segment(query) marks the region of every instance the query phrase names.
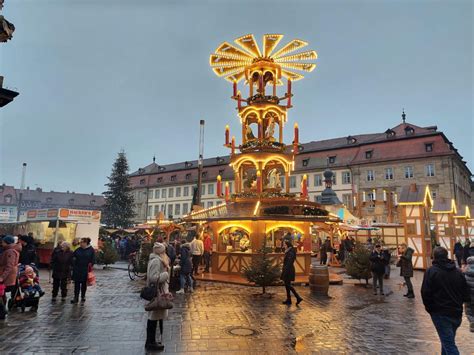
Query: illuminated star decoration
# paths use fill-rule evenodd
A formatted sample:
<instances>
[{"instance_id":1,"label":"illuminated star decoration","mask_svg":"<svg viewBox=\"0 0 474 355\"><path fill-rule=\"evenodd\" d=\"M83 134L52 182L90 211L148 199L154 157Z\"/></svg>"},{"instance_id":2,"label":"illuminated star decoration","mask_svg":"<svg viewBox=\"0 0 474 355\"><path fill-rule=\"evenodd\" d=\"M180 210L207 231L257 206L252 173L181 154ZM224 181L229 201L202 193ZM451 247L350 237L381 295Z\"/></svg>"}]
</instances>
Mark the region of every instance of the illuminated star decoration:
<instances>
[{"instance_id":1,"label":"illuminated star decoration","mask_svg":"<svg viewBox=\"0 0 474 355\"><path fill-rule=\"evenodd\" d=\"M223 77L230 82L238 82L245 77L245 68L259 61L266 61L271 62L280 66L282 76L292 81L301 80L305 76L292 70L307 72L315 70L316 64L307 62L308 61L317 59L317 53L313 50L290 54L308 45L307 42L297 39L291 41L275 52L274 51L284 36L280 34L267 34L263 36L263 52L259 47L252 33L236 39L234 42L239 46L235 46L227 42L221 44L210 57L210 65L212 69L219 77Z\"/></svg>"}]
</instances>

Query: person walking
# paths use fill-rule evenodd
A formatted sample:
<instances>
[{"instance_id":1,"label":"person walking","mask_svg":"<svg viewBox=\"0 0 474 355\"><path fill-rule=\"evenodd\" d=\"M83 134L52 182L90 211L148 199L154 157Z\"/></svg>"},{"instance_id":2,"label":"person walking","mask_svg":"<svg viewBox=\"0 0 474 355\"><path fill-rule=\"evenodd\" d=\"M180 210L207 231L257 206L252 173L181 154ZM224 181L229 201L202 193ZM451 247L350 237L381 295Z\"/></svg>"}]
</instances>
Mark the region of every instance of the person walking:
<instances>
[{"instance_id":1,"label":"person walking","mask_svg":"<svg viewBox=\"0 0 474 355\"><path fill-rule=\"evenodd\" d=\"M62 301L65 301L67 296L67 282L70 275L73 257L73 253L70 249L70 245L66 242L62 242L60 246L54 249L51 258L51 262L50 262L52 270L53 285L52 296L52 302L55 302L60 288Z\"/></svg>"},{"instance_id":2,"label":"person walking","mask_svg":"<svg viewBox=\"0 0 474 355\"><path fill-rule=\"evenodd\" d=\"M157 285L159 295L160 294L167 294L169 291L169 282L170 260L166 253L166 248L164 244L156 242L153 247L153 251L150 255L147 270L147 286L153 284ZM168 309L159 309L159 310L148 311L147 328L147 332L145 346L145 350L155 350L164 351L163 338L164 319L166 319L168 315ZM159 342L156 341L156 333L158 324L159 324L160 338Z\"/></svg>"},{"instance_id":3,"label":"person walking","mask_svg":"<svg viewBox=\"0 0 474 355\"><path fill-rule=\"evenodd\" d=\"M326 265L328 262L328 255L330 252L332 247L331 244L330 237L327 237L325 241L322 244L320 250L320 265Z\"/></svg>"},{"instance_id":4,"label":"person walking","mask_svg":"<svg viewBox=\"0 0 474 355\"><path fill-rule=\"evenodd\" d=\"M385 272L385 267L388 262L380 244L376 244L374 251L370 254L371 270L373 278L373 289L374 295L377 295L377 283L380 290L380 295L384 295L383 285L383 281Z\"/></svg>"},{"instance_id":5,"label":"person walking","mask_svg":"<svg viewBox=\"0 0 474 355\"><path fill-rule=\"evenodd\" d=\"M400 275L404 278L407 289L407 293L403 296L409 298L414 298L415 296L411 279L413 276L413 271L412 258L414 251L413 249L409 247L404 243L400 245L399 251L400 255L397 263L397 267L400 267Z\"/></svg>"},{"instance_id":6,"label":"person walking","mask_svg":"<svg viewBox=\"0 0 474 355\"><path fill-rule=\"evenodd\" d=\"M15 240L13 236L8 235L3 237L1 243L3 251L0 255L0 282L5 288L4 294L2 297L3 301L0 305L0 319L5 319L6 313L7 313L6 306L7 302L6 295L7 291L11 293L11 297L15 293L16 281L18 270L19 256L21 251L22 245L13 243Z\"/></svg>"},{"instance_id":7,"label":"person walking","mask_svg":"<svg viewBox=\"0 0 474 355\"><path fill-rule=\"evenodd\" d=\"M207 233L205 233L204 242L204 256L205 268L204 272L209 273L210 269L211 260L212 248L212 240L209 234Z\"/></svg>"},{"instance_id":8,"label":"person walking","mask_svg":"<svg viewBox=\"0 0 474 355\"><path fill-rule=\"evenodd\" d=\"M79 292L81 295L81 302L85 302L85 297L87 289L87 280L88 274L92 269L92 267L95 263L95 252L91 244L91 238L81 238L80 242L80 246L73 254L73 271L72 278L74 282L74 297L71 301L72 304L77 304L79 300Z\"/></svg>"},{"instance_id":9,"label":"person walking","mask_svg":"<svg viewBox=\"0 0 474 355\"><path fill-rule=\"evenodd\" d=\"M192 294L193 290L193 280L191 276L193 270L193 266L191 262L191 258L190 245L184 240L182 240L180 250L180 259L179 263L180 267L180 290L177 291L176 294L184 294L185 290L186 280L189 285L189 290Z\"/></svg>"},{"instance_id":10,"label":"person walking","mask_svg":"<svg viewBox=\"0 0 474 355\"><path fill-rule=\"evenodd\" d=\"M201 241L198 235L196 235L193 240L190 244L190 248L192 256L193 274L195 275L199 275L199 266L201 262L202 256L204 252L204 245L202 239Z\"/></svg>"},{"instance_id":11,"label":"person walking","mask_svg":"<svg viewBox=\"0 0 474 355\"><path fill-rule=\"evenodd\" d=\"M391 278L390 277L391 269L390 263L391 257L390 249L389 251L388 247L384 247L383 250L383 254L385 258L386 263L385 268L384 278L387 279Z\"/></svg>"},{"instance_id":12,"label":"person walking","mask_svg":"<svg viewBox=\"0 0 474 355\"><path fill-rule=\"evenodd\" d=\"M22 249L20 253L19 259L19 263L23 265L28 265L33 264L37 262L37 259L36 248L34 244L34 240L30 236L26 235L23 235L18 238L19 242L22 246Z\"/></svg>"},{"instance_id":13,"label":"person walking","mask_svg":"<svg viewBox=\"0 0 474 355\"><path fill-rule=\"evenodd\" d=\"M303 300L296 291L292 285L291 282L295 280L295 270L294 263L296 259L296 255L297 251L293 246L291 240L285 239L284 241L285 249L285 253L283 263L282 271L280 279L284 282L285 287L287 296L286 300L282 302L283 304L290 305L292 304L291 297L291 291L296 298L296 305L299 305Z\"/></svg>"},{"instance_id":14,"label":"person walking","mask_svg":"<svg viewBox=\"0 0 474 355\"><path fill-rule=\"evenodd\" d=\"M454 245L454 253L459 269L462 265L463 253L463 247L460 241L458 239Z\"/></svg>"},{"instance_id":15,"label":"person walking","mask_svg":"<svg viewBox=\"0 0 474 355\"><path fill-rule=\"evenodd\" d=\"M470 290L470 302L465 304L466 315L470 324L470 331L474 333L474 256L470 256L467 260L467 264L464 271L465 278L468 286Z\"/></svg>"},{"instance_id":16,"label":"person walking","mask_svg":"<svg viewBox=\"0 0 474 355\"><path fill-rule=\"evenodd\" d=\"M462 320L463 302L470 302L469 290L464 276L460 270L456 268L455 263L448 258L448 251L442 247L436 247L433 252L433 259L432 266L425 273L423 280L421 291L422 300L426 310L430 315L441 342L441 354L460 354L455 342L456 329L461 325Z\"/></svg>"},{"instance_id":17,"label":"person walking","mask_svg":"<svg viewBox=\"0 0 474 355\"><path fill-rule=\"evenodd\" d=\"M470 239L466 237L465 242L463 249L463 256L462 261L464 265L467 264L467 259L471 256L473 256L474 256L474 253L471 255L471 253L470 248L474 252L474 248L471 248L471 244Z\"/></svg>"}]
</instances>

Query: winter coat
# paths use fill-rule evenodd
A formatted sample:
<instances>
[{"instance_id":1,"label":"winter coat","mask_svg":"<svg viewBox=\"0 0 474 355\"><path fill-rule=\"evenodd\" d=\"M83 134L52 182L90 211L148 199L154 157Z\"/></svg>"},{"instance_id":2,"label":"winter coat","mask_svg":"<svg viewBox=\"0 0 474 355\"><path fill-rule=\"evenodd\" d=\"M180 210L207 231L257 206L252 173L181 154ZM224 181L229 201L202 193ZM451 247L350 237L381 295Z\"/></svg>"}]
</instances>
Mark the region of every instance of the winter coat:
<instances>
[{"instance_id":1,"label":"winter coat","mask_svg":"<svg viewBox=\"0 0 474 355\"><path fill-rule=\"evenodd\" d=\"M29 265L36 262L37 261L36 248L32 243L28 243L22 247L19 258L19 263L25 265Z\"/></svg>"},{"instance_id":2,"label":"winter coat","mask_svg":"<svg viewBox=\"0 0 474 355\"><path fill-rule=\"evenodd\" d=\"M51 261L52 275L53 279L65 279L70 277L71 268L73 259L73 252L69 250L65 251L60 248L54 249L51 257Z\"/></svg>"},{"instance_id":3,"label":"winter coat","mask_svg":"<svg viewBox=\"0 0 474 355\"><path fill-rule=\"evenodd\" d=\"M463 247L462 245L459 241L455 243L454 248L454 254L458 257L462 258L463 254Z\"/></svg>"},{"instance_id":4,"label":"winter coat","mask_svg":"<svg viewBox=\"0 0 474 355\"><path fill-rule=\"evenodd\" d=\"M294 263L296 259L296 249L293 247L289 247L285 252L283 263L282 271L280 279L284 281L285 283L290 282L295 280L295 270Z\"/></svg>"},{"instance_id":5,"label":"winter coat","mask_svg":"<svg viewBox=\"0 0 474 355\"><path fill-rule=\"evenodd\" d=\"M474 256L472 256L467 259L467 266L464 272L465 278L470 291L470 301L471 302L466 305L466 313L470 322L474 324Z\"/></svg>"},{"instance_id":6,"label":"winter coat","mask_svg":"<svg viewBox=\"0 0 474 355\"><path fill-rule=\"evenodd\" d=\"M182 244L180 251L180 260L179 264L181 267L180 273L184 274L188 274L192 272L192 266L190 248L188 243L187 243L183 245Z\"/></svg>"},{"instance_id":7,"label":"winter coat","mask_svg":"<svg viewBox=\"0 0 474 355\"><path fill-rule=\"evenodd\" d=\"M95 265L95 252L92 246L88 246L86 249L81 247L75 250L73 254L73 272L72 279L76 282L87 282L87 277L89 270L89 265Z\"/></svg>"},{"instance_id":8,"label":"winter coat","mask_svg":"<svg viewBox=\"0 0 474 355\"><path fill-rule=\"evenodd\" d=\"M325 240L323 244L322 243L321 252L323 252L327 253L328 252L332 252L332 248L331 241L329 240Z\"/></svg>"},{"instance_id":9,"label":"winter coat","mask_svg":"<svg viewBox=\"0 0 474 355\"><path fill-rule=\"evenodd\" d=\"M471 245L466 243L466 244L463 249L463 262L466 263L467 263L467 258L471 256L474 256L474 251L474 247L471 248ZM472 251L473 253L471 253Z\"/></svg>"},{"instance_id":10,"label":"winter coat","mask_svg":"<svg viewBox=\"0 0 474 355\"><path fill-rule=\"evenodd\" d=\"M470 302L469 290L464 276L460 270L456 268L455 263L448 259L442 259L440 260L433 260L433 264L425 273L422 284L421 293L424 305L427 312L431 314L455 317L462 317L463 302Z\"/></svg>"},{"instance_id":11,"label":"winter coat","mask_svg":"<svg viewBox=\"0 0 474 355\"><path fill-rule=\"evenodd\" d=\"M190 248L192 256L193 255L203 255L204 251L204 245L202 240L198 239L194 239L190 244Z\"/></svg>"},{"instance_id":12,"label":"winter coat","mask_svg":"<svg viewBox=\"0 0 474 355\"><path fill-rule=\"evenodd\" d=\"M158 284L158 289L160 293L169 293L169 271L164 265L162 260L158 254L151 253L149 257L149 261L147 269L147 286L150 286L150 284ZM153 320L165 319L168 315L168 310L163 310L148 311L148 319Z\"/></svg>"},{"instance_id":13,"label":"winter coat","mask_svg":"<svg viewBox=\"0 0 474 355\"><path fill-rule=\"evenodd\" d=\"M21 244L10 244L6 246L5 245L3 253L0 256L0 276L3 280L4 285L7 287L12 286L16 284L16 279L18 271L19 256L22 248Z\"/></svg>"},{"instance_id":14,"label":"winter coat","mask_svg":"<svg viewBox=\"0 0 474 355\"><path fill-rule=\"evenodd\" d=\"M373 251L370 256L371 267L371 271L376 274L380 275L385 273L385 266L388 265L388 260L383 250L379 254L375 251Z\"/></svg>"},{"instance_id":15,"label":"winter coat","mask_svg":"<svg viewBox=\"0 0 474 355\"><path fill-rule=\"evenodd\" d=\"M397 266L400 267L400 276L405 277L413 277L413 273L412 256L414 252L413 248L408 247L404 253L400 256L400 260L398 261Z\"/></svg>"}]
</instances>

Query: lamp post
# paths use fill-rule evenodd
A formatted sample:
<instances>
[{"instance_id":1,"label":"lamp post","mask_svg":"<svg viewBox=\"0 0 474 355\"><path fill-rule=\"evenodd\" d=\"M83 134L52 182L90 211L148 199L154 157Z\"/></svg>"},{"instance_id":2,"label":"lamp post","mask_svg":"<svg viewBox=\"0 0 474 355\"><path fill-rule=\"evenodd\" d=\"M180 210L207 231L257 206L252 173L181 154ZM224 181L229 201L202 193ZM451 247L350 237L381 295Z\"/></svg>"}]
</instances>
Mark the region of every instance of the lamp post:
<instances>
[{"instance_id":1,"label":"lamp post","mask_svg":"<svg viewBox=\"0 0 474 355\"><path fill-rule=\"evenodd\" d=\"M21 204L23 196L23 191L25 187L25 180L27 163L23 163L22 168L22 173L20 189L18 202L17 207L17 222L21 221L20 220L20 212Z\"/></svg>"}]
</instances>

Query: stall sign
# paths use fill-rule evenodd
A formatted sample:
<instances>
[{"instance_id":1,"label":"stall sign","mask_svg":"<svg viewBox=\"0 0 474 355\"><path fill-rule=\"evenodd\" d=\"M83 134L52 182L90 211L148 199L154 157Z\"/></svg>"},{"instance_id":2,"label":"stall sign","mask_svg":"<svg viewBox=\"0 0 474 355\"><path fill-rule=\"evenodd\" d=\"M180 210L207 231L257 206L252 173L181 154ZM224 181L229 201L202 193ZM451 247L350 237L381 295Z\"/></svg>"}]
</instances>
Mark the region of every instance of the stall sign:
<instances>
[{"instance_id":1,"label":"stall sign","mask_svg":"<svg viewBox=\"0 0 474 355\"><path fill-rule=\"evenodd\" d=\"M61 207L59 215L62 220L72 220L95 221L100 221L101 215L101 211L91 210L66 209L62 208Z\"/></svg>"},{"instance_id":2,"label":"stall sign","mask_svg":"<svg viewBox=\"0 0 474 355\"><path fill-rule=\"evenodd\" d=\"M27 221L35 221L53 219L57 218L58 214L58 209L32 209L34 210L29 210L27 211L27 215L26 217Z\"/></svg>"}]
</instances>

